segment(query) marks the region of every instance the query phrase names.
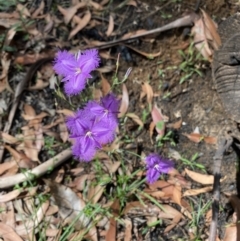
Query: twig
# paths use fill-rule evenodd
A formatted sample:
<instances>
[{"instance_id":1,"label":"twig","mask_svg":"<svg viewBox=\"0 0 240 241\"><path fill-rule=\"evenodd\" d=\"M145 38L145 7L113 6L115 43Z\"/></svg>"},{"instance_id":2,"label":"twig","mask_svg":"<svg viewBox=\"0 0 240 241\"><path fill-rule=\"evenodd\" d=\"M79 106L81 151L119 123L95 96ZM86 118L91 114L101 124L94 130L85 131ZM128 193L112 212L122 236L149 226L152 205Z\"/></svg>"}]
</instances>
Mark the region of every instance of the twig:
<instances>
[{"instance_id":1,"label":"twig","mask_svg":"<svg viewBox=\"0 0 240 241\"><path fill-rule=\"evenodd\" d=\"M210 227L209 237L208 241L216 241L217 228L218 220L219 207L220 193L220 181L221 175L220 170L224 152L230 147L233 141L233 139L229 137L228 139L224 139L220 140L220 142L218 148L214 157L213 170L214 177L213 192L212 214L212 219Z\"/></svg>"},{"instance_id":2,"label":"twig","mask_svg":"<svg viewBox=\"0 0 240 241\"><path fill-rule=\"evenodd\" d=\"M47 172L49 170L53 169L68 159L72 156L72 152L70 149L66 149L54 157L36 167L35 168L24 173L21 173L11 176L4 177L0 178L0 189L8 188L25 181L30 180L33 178L41 176Z\"/></svg>"},{"instance_id":3,"label":"twig","mask_svg":"<svg viewBox=\"0 0 240 241\"><path fill-rule=\"evenodd\" d=\"M194 12L190 14L176 20L168 24L158 28L150 30L140 34L133 35L127 38L114 40L112 41L106 42L97 46L92 46L99 49L101 49L111 47L122 42L128 41L137 38L147 36L149 35L158 33L172 29L186 26L190 26L193 25L194 21L200 17ZM92 47L88 45L84 48L87 48Z\"/></svg>"}]
</instances>

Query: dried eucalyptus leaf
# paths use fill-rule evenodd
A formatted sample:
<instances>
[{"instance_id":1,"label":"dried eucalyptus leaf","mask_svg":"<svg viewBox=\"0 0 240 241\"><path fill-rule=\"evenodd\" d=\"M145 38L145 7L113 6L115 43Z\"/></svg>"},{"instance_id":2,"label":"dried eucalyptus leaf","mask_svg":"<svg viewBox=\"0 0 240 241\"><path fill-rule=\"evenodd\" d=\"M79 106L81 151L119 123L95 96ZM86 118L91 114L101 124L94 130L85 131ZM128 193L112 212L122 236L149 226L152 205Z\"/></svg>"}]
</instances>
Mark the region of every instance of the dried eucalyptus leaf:
<instances>
[{"instance_id":1,"label":"dried eucalyptus leaf","mask_svg":"<svg viewBox=\"0 0 240 241\"><path fill-rule=\"evenodd\" d=\"M69 188L63 185L45 179L44 181L50 188L51 195L55 203L58 207L59 209L59 213L65 224L73 224L73 226L76 230L80 230L87 227L90 224L91 220L84 214L83 210L85 206L85 202L74 192Z\"/></svg>"}]
</instances>

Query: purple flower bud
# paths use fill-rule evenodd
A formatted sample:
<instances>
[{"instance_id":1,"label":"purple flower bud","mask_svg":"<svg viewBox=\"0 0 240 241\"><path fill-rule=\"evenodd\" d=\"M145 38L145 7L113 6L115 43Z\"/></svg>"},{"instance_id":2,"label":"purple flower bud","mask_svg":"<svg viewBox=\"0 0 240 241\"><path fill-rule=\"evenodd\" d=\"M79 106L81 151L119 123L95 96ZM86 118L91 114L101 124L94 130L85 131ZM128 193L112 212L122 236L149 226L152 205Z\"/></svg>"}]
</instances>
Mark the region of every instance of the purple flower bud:
<instances>
[{"instance_id":1,"label":"purple flower bud","mask_svg":"<svg viewBox=\"0 0 240 241\"><path fill-rule=\"evenodd\" d=\"M145 158L147 171L147 182L151 184L158 180L158 179L162 173L167 173L172 169L174 168L174 163L170 160L165 159L154 153L149 155Z\"/></svg>"},{"instance_id":2,"label":"purple flower bud","mask_svg":"<svg viewBox=\"0 0 240 241\"><path fill-rule=\"evenodd\" d=\"M95 49L90 49L92 50L87 50L83 52L79 51L76 55L70 53L65 50L63 51L59 51L56 56L54 65L53 67L56 73L63 76L64 88L66 94L70 96L71 95L75 95L82 91L85 87L87 79L91 77L90 73L98 67L100 60L98 55L98 51Z\"/></svg>"}]
</instances>

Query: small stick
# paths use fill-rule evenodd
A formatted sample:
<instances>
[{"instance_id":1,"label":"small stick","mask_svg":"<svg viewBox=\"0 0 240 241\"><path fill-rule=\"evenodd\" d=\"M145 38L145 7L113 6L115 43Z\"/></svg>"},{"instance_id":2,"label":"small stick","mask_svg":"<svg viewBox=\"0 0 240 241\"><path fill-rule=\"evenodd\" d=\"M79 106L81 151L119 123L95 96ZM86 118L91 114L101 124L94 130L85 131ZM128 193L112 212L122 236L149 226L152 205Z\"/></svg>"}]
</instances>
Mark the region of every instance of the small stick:
<instances>
[{"instance_id":1,"label":"small stick","mask_svg":"<svg viewBox=\"0 0 240 241\"><path fill-rule=\"evenodd\" d=\"M25 181L30 180L34 177L38 177L44 175L48 170L53 169L68 159L72 156L72 152L70 149L66 149L54 157L50 159L36 167L24 173L21 173L11 176L4 177L0 178L0 189L8 188Z\"/></svg>"},{"instance_id":2,"label":"small stick","mask_svg":"<svg viewBox=\"0 0 240 241\"><path fill-rule=\"evenodd\" d=\"M214 177L213 192L212 214L212 219L210 227L209 236L209 241L216 241L217 228L218 220L219 209L220 191L220 182L221 174L220 170L224 152L230 147L233 141L232 137L227 139L221 139L218 148L214 157L213 170Z\"/></svg>"},{"instance_id":3,"label":"small stick","mask_svg":"<svg viewBox=\"0 0 240 241\"><path fill-rule=\"evenodd\" d=\"M136 34L131 36L127 38L114 40L112 41L106 42L97 46L90 46L88 45L84 48L94 47L99 49L103 49L111 47L120 43L124 42L137 38L147 36L153 34L159 33L165 31L176 28L188 26L192 26L195 20L199 18L199 17L200 16L193 12L194 13L189 14L170 23L158 28L150 30L140 34Z\"/></svg>"}]
</instances>

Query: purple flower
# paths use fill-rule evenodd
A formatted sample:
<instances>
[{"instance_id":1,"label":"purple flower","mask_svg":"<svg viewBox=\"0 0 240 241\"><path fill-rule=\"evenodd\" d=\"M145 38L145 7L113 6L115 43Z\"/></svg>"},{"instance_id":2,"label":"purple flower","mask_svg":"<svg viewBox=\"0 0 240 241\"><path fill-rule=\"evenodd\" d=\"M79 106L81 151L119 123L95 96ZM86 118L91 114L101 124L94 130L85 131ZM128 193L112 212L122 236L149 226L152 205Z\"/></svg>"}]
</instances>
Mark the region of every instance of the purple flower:
<instances>
[{"instance_id":1,"label":"purple flower","mask_svg":"<svg viewBox=\"0 0 240 241\"><path fill-rule=\"evenodd\" d=\"M97 150L101 148L103 144L104 145L113 141L114 140L116 128L118 124L117 116L118 106L118 101L112 93L107 96L102 98L100 103L93 101L88 102L84 109L77 111L74 116L68 117L66 121L66 124L71 133L70 138L74 139L74 144L72 149L74 156L81 160L86 161L90 161L95 155Z\"/></svg>"},{"instance_id":2,"label":"purple flower","mask_svg":"<svg viewBox=\"0 0 240 241\"><path fill-rule=\"evenodd\" d=\"M172 169L174 168L174 163L170 160L165 159L161 157L157 154L152 153L145 158L147 171L147 182L151 184L155 182L159 178L162 173L167 173Z\"/></svg>"},{"instance_id":3,"label":"purple flower","mask_svg":"<svg viewBox=\"0 0 240 241\"><path fill-rule=\"evenodd\" d=\"M100 58L99 60L98 52L95 48L90 50L87 50L83 52L79 51L76 55L70 53L65 50L63 51L59 51L56 56L54 65L53 67L56 73L64 77L61 81L65 82L64 89L66 94L70 96L71 95L75 95L82 91L85 87L87 79L91 77L90 73L99 66Z\"/></svg>"},{"instance_id":4,"label":"purple flower","mask_svg":"<svg viewBox=\"0 0 240 241\"><path fill-rule=\"evenodd\" d=\"M115 130L118 124L118 120L117 117L119 106L119 102L114 94L111 93L105 96L106 97L101 98L100 104L95 101L89 101L85 108L85 111L92 114L93 116L97 118L99 122L105 122L109 127L109 129Z\"/></svg>"}]
</instances>

